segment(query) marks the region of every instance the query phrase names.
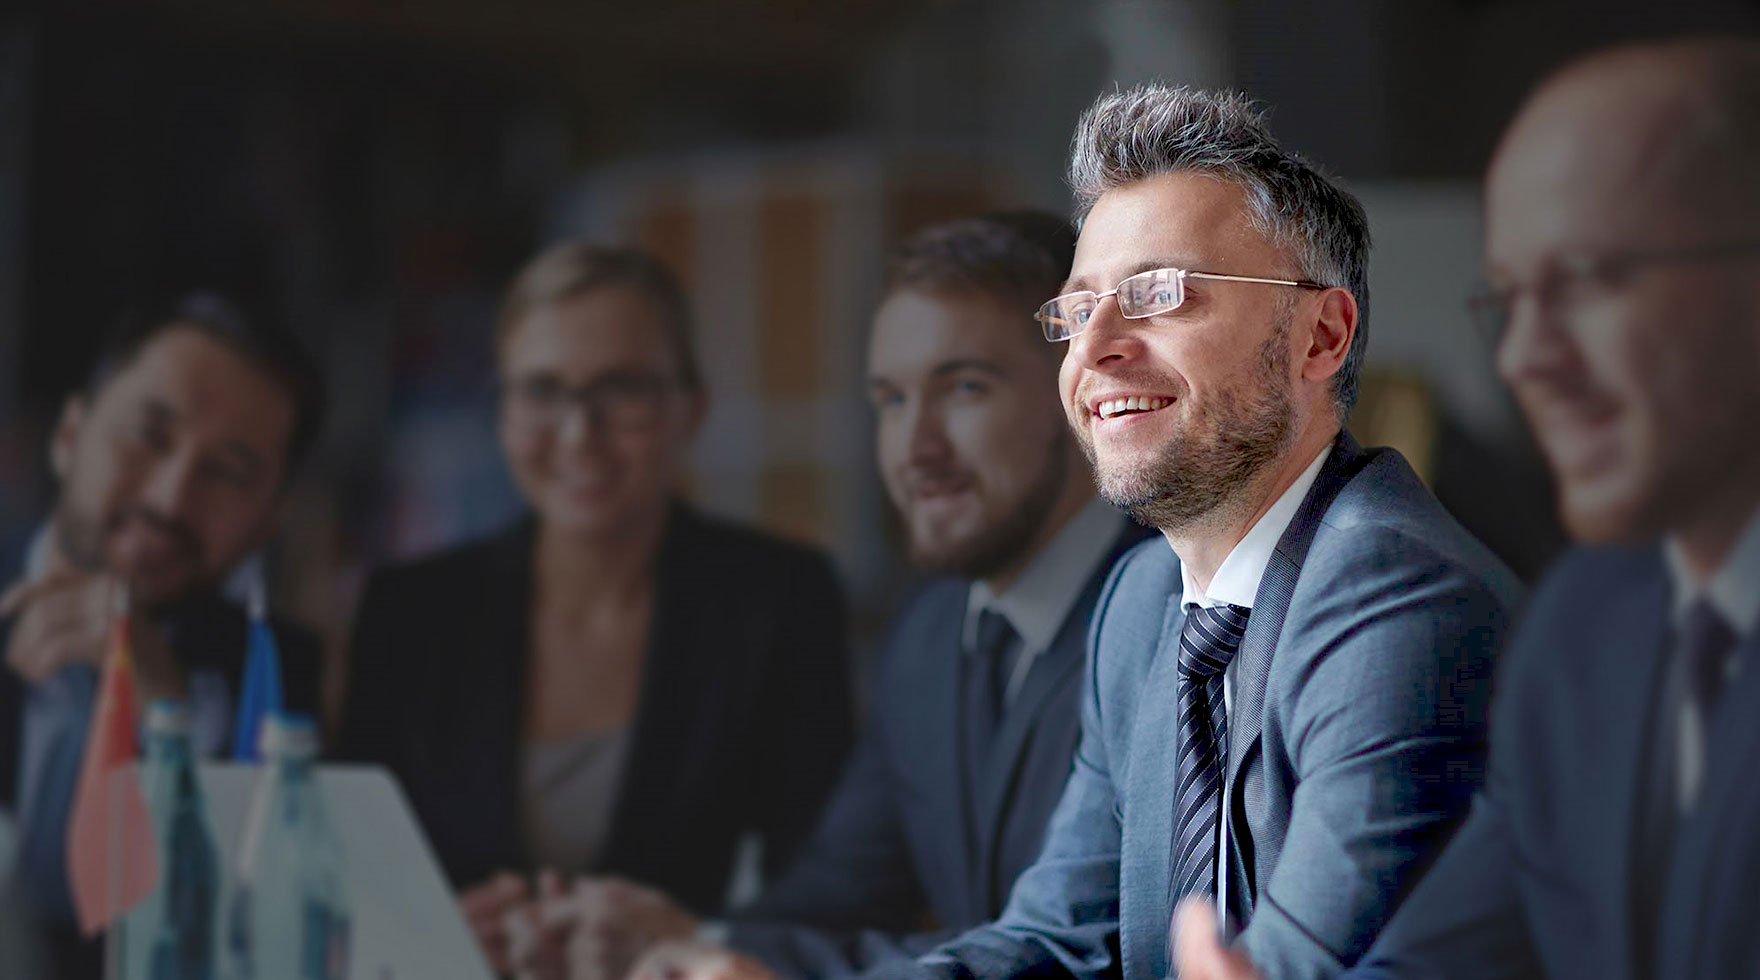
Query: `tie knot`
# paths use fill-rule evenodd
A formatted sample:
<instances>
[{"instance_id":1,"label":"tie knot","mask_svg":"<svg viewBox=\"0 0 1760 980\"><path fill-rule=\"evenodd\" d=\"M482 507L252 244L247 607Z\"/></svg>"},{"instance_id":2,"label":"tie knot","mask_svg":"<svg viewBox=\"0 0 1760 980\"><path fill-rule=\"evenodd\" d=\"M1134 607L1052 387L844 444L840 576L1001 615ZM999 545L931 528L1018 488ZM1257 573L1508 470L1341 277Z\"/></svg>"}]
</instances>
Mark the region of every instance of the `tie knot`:
<instances>
[{"instance_id":1,"label":"tie knot","mask_svg":"<svg viewBox=\"0 0 1760 980\"><path fill-rule=\"evenodd\" d=\"M1181 631L1178 665L1182 674L1195 679L1206 679L1224 671L1238 648L1244 633L1250 609L1233 604L1213 607L1197 607L1189 611Z\"/></svg>"},{"instance_id":2,"label":"tie knot","mask_svg":"<svg viewBox=\"0 0 1760 980\"><path fill-rule=\"evenodd\" d=\"M1690 607L1681 625L1680 647L1693 696L1702 709L1710 710L1718 699L1728 668L1729 657L1736 644L1736 637L1732 627L1709 601L1701 598Z\"/></svg>"},{"instance_id":3,"label":"tie knot","mask_svg":"<svg viewBox=\"0 0 1760 980\"><path fill-rule=\"evenodd\" d=\"M993 659L1001 655L1016 634L1008 618L1003 614L987 607L979 615L973 652L980 657L987 659Z\"/></svg>"}]
</instances>

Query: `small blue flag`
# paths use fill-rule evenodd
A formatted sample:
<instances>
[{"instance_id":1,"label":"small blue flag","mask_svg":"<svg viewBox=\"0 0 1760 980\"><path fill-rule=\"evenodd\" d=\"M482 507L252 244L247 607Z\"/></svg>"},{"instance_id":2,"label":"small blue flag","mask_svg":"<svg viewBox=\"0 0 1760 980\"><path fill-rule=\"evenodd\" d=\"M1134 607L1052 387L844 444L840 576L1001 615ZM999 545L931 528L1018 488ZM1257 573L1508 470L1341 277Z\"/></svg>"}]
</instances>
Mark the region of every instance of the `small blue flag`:
<instances>
[{"instance_id":1,"label":"small blue flag","mask_svg":"<svg viewBox=\"0 0 1760 980\"><path fill-rule=\"evenodd\" d=\"M277 646L267 619L263 582L259 579L253 584L250 600L246 658L242 682L240 686L232 745L232 756L236 761L255 762L259 760L258 734L264 717L283 711L280 659Z\"/></svg>"}]
</instances>

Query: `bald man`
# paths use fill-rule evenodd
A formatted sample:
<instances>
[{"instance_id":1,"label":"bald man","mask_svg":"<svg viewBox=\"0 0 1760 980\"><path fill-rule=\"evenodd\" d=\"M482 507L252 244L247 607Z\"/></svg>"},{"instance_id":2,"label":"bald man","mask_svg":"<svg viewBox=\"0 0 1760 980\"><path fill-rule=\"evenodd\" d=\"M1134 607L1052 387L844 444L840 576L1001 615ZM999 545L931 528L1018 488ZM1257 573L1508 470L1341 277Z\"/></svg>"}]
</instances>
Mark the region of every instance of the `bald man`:
<instances>
[{"instance_id":1,"label":"bald man","mask_svg":"<svg viewBox=\"0 0 1760 980\"><path fill-rule=\"evenodd\" d=\"M1478 304L1500 330L1497 364L1536 433L1560 486L1560 513L1579 546L1543 582L1500 668L1487 786L1460 832L1351 977L1531 977L1621 980L1760 977L1760 515L1760 43L1698 40L1620 49L1578 61L1542 85L1504 136L1486 181L1488 287ZM1252 964L1216 943L1207 908L1185 908L1179 924L1181 980L1249 977Z\"/></svg>"}]
</instances>

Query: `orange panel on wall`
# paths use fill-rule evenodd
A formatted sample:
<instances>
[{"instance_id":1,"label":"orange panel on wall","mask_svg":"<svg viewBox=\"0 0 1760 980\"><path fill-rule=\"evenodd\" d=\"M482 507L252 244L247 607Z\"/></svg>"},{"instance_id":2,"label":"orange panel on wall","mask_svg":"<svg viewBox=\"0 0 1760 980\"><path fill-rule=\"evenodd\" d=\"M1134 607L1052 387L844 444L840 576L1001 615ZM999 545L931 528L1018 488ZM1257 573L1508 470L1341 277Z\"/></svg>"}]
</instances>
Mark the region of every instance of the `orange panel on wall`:
<instances>
[{"instance_id":1,"label":"orange panel on wall","mask_svg":"<svg viewBox=\"0 0 1760 980\"><path fill-rule=\"evenodd\" d=\"M769 463L764 466L759 475L758 496L761 523L767 528L795 539L823 544L830 528L829 497L829 472L825 467L812 463Z\"/></svg>"},{"instance_id":2,"label":"orange panel on wall","mask_svg":"<svg viewBox=\"0 0 1760 980\"><path fill-rule=\"evenodd\" d=\"M763 203L759 214L757 322L761 395L768 397L806 397L821 391L820 314L824 285L822 226L823 202L809 195L791 194L771 197Z\"/></svg>"},{"instance_id":3,"label":"orange panel on wall","mask_svg":"<svg viewBox=\"0 0 1760 980\"><path fill-rule=\"evenodd\" d=\"M640 246L654 254L674 272L689 293L695 281L695 235L696 214L687 205L663 203L650 208L641 216L637 236Z\"/></svg>"}]
</instances>

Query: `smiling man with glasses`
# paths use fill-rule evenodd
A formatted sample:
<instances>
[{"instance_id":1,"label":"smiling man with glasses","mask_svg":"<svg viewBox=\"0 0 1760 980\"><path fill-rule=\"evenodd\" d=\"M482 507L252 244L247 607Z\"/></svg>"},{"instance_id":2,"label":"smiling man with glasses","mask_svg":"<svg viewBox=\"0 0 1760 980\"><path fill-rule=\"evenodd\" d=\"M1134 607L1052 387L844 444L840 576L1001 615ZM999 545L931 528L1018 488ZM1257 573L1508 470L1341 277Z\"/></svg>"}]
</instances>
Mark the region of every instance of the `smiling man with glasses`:
<instances>
[{"instance_id":1,"label":"smiling man with glasses","mask_svg":"<svg viewBox=\"0 0 1760 980\"><path fill-rule=\"evenodd\" d=\"M1760 974L1760 796L1754 776L1760 742L1760 439L1760 248L1751 236L1760 219L1760 46L1751 39L1680 39L1595 52L1560 69L1532 94L1500 140L1485 182L1487 289L1474 304L1498 339L1497 367L1519 402L1557 480L1561 518L1579 544L1547 573L1501 661L1487 783L1467 822L1352 976L1363 978L1545 978L1549 980L1748 980ZM1180 923L1183 980L1243 980L1257 975L1249 958L1214 941L1196 910Z\"/></svg>"},{"instance_id":2,"label":"smiling man with glasses","mask_svg":"<svg viewBox=\"0 0 1760 980\"><path fill-rule=\"evenodd\" d=\"M1492 655L1519 591L1511 575L1440 508L1396 452L1361 449L1344 433L1363 353L1368 235L1362 207L1327 176L1274 142L1251 103L1236 96L1149 85L1103 97L1080 122L1070 174L1084 217L1070 279L1038 319L1065 349L1058 390L1070 425L1094 466L1100 495L1162 533L1124 556L1101 595L1090 631L1080 748L1039 858L1018 880L1002 917L916 960L877 971L884 976L986 978L1015 976L1165 978L1171 969L1168 938L1175 903L1192 896L1219 901L1239 927L1239 940L1274 977L1329 977L1357 959L1462 816L1479 776ZM680 972L696 979L755 977L754 964L722 955Z\"/></svg>"}]
</instances>

